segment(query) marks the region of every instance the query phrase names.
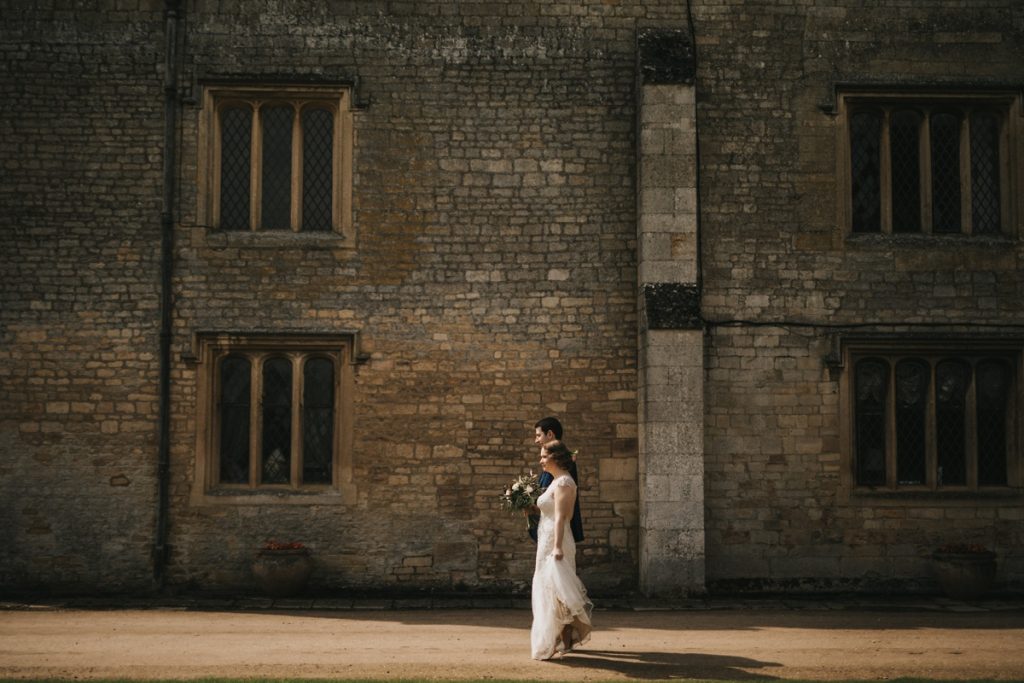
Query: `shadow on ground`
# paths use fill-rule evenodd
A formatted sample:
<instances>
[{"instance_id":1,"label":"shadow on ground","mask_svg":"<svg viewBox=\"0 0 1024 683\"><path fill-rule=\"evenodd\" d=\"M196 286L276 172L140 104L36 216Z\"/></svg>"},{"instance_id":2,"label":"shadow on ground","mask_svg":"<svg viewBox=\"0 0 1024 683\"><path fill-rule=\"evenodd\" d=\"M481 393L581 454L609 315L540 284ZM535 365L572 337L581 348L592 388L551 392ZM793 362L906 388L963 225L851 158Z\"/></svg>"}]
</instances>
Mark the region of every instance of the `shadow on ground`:
<instances>
[{"instance_id":1,"label":"shadow on ground","mask_svg":"<svg viewBox=\"0 0 1024 683\"><path fill-rule=\"evenodd\" d=\"M778 678L761 673L753 673L746 670L782 666L777 663L760 661L741 657L704 654L690 654L684 653L593 650L588 649L551 661L556 665L575 668L584 668L621 675L633 679L651 680L680 679L729 680L765 680Z\"/></svg>"}]
</instances>

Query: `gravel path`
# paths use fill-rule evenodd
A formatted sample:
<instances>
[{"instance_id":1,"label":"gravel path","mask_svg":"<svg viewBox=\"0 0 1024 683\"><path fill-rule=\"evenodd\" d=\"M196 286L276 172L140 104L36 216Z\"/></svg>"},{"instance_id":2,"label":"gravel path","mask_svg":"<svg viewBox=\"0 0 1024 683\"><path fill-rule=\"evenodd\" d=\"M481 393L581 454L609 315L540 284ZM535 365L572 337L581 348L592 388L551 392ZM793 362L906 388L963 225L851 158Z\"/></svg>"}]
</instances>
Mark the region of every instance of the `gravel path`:
<instances>
[{"instance_id":1,"label":"gravel path","mask_svg":"<svg viewBox=\"0 0 1024 683\"><path fill-rule=\"evenodd\" d=\"M529 657L529 611L520 609L314 610L193 611L182 609L85 610L60 608L0 610L0 678L75 677L191 678L202 677L381 678L600 680L691 678L716 679L884 679L901 677L1024 679L1024 609L976 610L891 611L862 609L670 610L597 610L594 637L583 649L554 662L533 662Z\"/></svg>"}]
</instances>

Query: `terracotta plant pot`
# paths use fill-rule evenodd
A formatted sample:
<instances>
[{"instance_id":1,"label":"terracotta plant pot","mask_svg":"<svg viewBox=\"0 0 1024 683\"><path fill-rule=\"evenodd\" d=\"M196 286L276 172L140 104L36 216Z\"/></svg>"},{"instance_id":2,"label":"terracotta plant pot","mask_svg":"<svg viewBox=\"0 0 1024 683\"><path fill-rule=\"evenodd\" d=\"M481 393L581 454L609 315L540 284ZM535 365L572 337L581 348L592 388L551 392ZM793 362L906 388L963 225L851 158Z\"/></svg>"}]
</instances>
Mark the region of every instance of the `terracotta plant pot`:
<instances>
[{"instance_id":1,"label":"terracotta plant pot","mask_svg":"<svg viewBox=\"0 0 1024 683\"><path fill-rule=\"evenodd\" d=\"M253 575L257 584L263 592L272 597L290 597L303 592L312 571L312 561L307 548L288 548L286 549L264 549L258 553L253 565Z\"/></svg>"},{"instance_id":2,"label":"terracotta plant pot","mask_svg":"<svg viewBox=\"0 0 1024 683\"><path fill-rule=\"evenodd\" d=\"M963 552L940 551L933 552L933 556L936 577L944 593L950 598L968 600L980 598L990 590L995 583L996 571L996 554L991 551Z\"/></svg>"}]
</instances>

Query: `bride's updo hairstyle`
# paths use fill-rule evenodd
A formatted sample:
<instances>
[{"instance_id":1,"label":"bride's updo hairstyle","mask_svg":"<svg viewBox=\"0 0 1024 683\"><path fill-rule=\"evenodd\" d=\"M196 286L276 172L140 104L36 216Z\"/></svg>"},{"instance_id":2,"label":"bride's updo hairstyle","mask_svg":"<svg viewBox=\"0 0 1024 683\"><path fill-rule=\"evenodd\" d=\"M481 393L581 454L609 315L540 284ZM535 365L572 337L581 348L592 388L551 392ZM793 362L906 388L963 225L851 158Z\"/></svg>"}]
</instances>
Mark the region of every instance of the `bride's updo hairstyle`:
<instances>
[{"instance_id":1,"label":"bride's updo hairstyle","mask_svg":"<svg viewBox=\"0 0 1024 683\"><path fill-rule=\"evenodd\" d=\"M562 469L568 470L572 462L572 454L562 441L555 440L545 445L544 449L557 466Z\"/></svg>"}]
</instances>

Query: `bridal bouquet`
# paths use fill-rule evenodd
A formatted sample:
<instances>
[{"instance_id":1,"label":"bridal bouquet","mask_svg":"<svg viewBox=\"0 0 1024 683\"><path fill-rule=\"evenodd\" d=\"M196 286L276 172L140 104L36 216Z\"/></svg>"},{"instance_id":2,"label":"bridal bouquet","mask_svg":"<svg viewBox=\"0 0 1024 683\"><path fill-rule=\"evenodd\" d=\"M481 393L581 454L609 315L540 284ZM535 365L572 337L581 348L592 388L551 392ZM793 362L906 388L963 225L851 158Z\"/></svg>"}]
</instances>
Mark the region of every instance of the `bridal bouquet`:
<instances>
[{"instance_id":1,"label":"bridal bouquet","mask_svg":"<svg viewBox=\"0 0 1024 683\"><path fill-rule=\"evenodd\" d=\"M538 476L532 473L521 475L508 486L500 497L502 508L514 512L534 507L539 496L542 492L538 482Z\"/></svg>"}]
</instances>

